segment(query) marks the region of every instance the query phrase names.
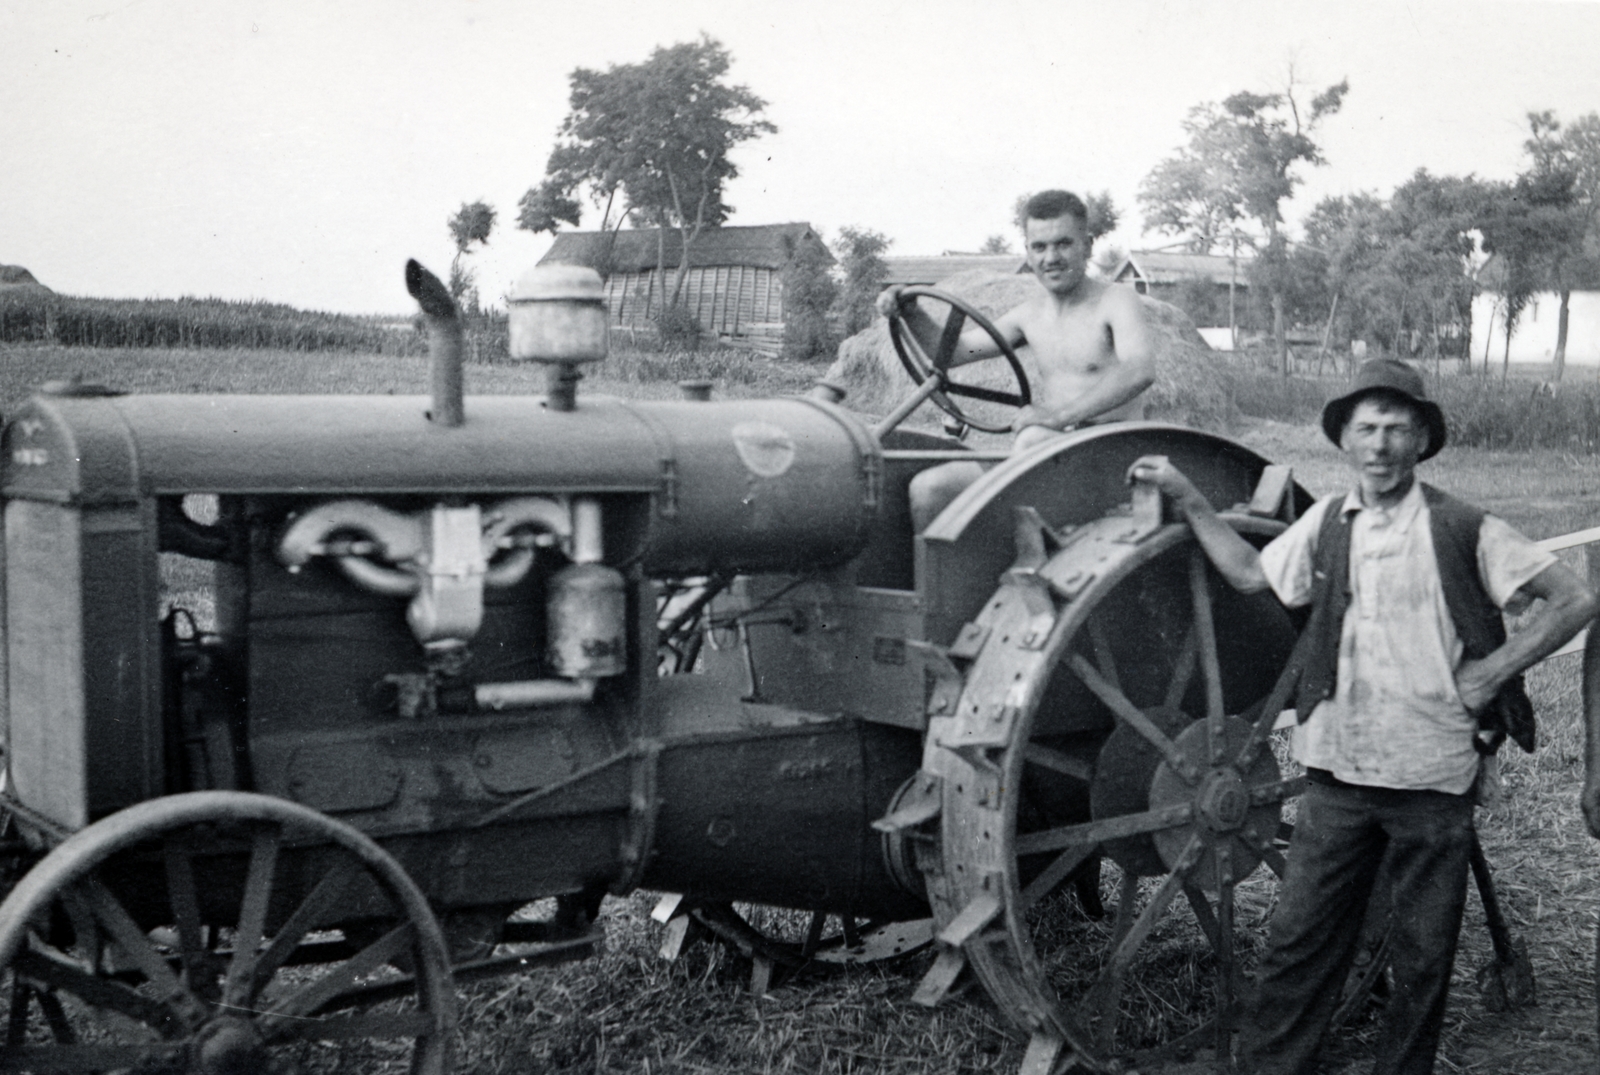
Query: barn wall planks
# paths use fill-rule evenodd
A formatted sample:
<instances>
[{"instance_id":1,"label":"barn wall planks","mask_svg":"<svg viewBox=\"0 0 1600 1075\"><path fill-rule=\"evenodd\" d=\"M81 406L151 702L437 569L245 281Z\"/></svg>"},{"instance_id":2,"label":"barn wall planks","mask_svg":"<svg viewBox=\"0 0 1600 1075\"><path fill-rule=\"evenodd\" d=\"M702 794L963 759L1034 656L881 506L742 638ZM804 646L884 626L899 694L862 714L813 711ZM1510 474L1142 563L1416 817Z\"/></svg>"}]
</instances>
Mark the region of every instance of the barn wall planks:
<instances>
[{"instance_id":1,"label":"barn wall planks","mask_svg":"<svg viewBox=\"0 0 1600 1075\"><path fill-rule=\"evenodd\" d=\"M770 335L775 324L780 330L783 317L782 281L780 271L755 266L737 265L694 268L687 274L680 302L694 311L705 331L725 336ZM612 323L621 327L644 328L660 310L677 270L670 267L664 280L654 271L615 273L606 280L605 296Z\"/></svg>"}]
</instances>

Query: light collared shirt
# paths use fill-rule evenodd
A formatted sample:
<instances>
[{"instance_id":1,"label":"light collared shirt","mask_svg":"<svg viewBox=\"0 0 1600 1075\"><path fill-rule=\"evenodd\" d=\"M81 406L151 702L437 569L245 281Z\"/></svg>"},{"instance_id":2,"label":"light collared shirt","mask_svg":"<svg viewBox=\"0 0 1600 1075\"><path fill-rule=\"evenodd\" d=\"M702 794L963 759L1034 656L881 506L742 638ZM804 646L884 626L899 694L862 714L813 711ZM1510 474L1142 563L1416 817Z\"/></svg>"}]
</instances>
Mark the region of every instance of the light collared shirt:
<instances>
[{"instance_id":1,"label":"light collared shirt","mask_svg":"<svg viewBox=\"0 0 1600 1075\"><path fill-rule=\"evenodd\" d=\"M1359 491L1323 499L1261 552L1262 569L1278 598L1289 607L1307 606L1312 597L1315 550L1325 512L1336 509L1350 515L1350 602L1340 633L1336 689L1294 733L1294 753L1303 765L1327 770L1348 783L1390 788L1436 790L1460 795L1470 789L1479 768L1473 741L1478 726L1461 701L1454 678L1464 652L1447 605L1434 551L1429 509L1418 482L1399 503L1388 509L1363 506ZM1522 586L1557 561L1496 516L1485 515L1479 531L1477 573L1490 599L1502 610Z\"/></svg>"}]
</instances>

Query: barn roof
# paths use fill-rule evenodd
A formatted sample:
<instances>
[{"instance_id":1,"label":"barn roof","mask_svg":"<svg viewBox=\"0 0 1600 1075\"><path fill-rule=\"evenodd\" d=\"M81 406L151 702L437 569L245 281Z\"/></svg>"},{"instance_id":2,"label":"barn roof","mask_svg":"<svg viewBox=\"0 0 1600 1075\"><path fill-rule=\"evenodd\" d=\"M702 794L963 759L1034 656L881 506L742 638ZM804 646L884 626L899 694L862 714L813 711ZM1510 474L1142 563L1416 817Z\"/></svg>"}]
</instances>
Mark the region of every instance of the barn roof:
<instances>
[{"instance_id":1,"label":"barn roof","mask_svg":"<svg viewBox=\"0 0 1600 1075\"><path fill-rule=\"evenodd\" d=\"M957 254L934 256L905 256L884 258L888 271L883 281L884 285L931 285L959 273L974 270L981 270L1008 274L1023 271L1026 263L1020 255L999 255Z\"/></svg>"},{"instance_id":2,"label":"barn roof","mask_svg":"<svg viewBox=\"0 0 1600 1075\"><path fill-rule=\"evenodd\" d=\"M1239 287L1247 287L1247 257L1239 258L1236 276L1232 259L1226 255L1202 254L1156 251L1136 251L1127 255L1112 274L1112 279L1118 282L1141 280L1154 284L1168 284L1194 278L1208 279L1215 283L1225 285L1234 279Z\"/></svg>"},{"instance_id":3,"label":"barn roof","mask_svg":"<svg viewBox=\"0 0 1600 1075\"><path fill-rule=\"evenodd\" d=\"M808 222L754 226L730 226L705 229L689 249L691 268L740 265L779 270L788 262L789 252L796 243L813 243L821 248L830 265L834 259ZM597 267L606 262L605 251L614 238L610 261L612 272L638 272L654 269L658 263L658 239L661 229L625 229L615 232L574 231L558 233L549 251L540 260L539 264L562 263ZM681 237L675 229L664 230L665 264L675 268L681 257Z\"/></svg>"}]
</instances>

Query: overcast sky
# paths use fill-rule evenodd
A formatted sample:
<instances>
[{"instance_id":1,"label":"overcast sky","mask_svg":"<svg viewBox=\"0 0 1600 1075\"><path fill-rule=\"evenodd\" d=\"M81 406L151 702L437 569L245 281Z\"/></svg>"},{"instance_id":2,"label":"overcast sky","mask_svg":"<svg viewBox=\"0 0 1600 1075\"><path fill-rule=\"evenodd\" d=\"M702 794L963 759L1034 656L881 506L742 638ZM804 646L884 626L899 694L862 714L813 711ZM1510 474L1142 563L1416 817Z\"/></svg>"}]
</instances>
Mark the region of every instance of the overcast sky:
<instances>
[{"instance_id":1,"label":"overcast sky","mask_svg":"<svg viewBox=\"0 0 1600 1075\"><path fill-rule=\"evenodd\" d=\"M539 180L566 106L570 70L643 60L653 47L711 34L733 53L733 79L764 97L779 131L739 150L740 177L728 188L736 225L808 220L831 240L843 224L870 227L891 237L896 255L971 249L1005 231L1016 195L1053 186L1111 192L1126 221L1110 241L1131 249L1171 241L1140 232L1135 196L1141 179L1180 144L1186 110L1239 90L1276 91L1293 75L1307 96L1348 76L1347 104L1321 131L1328 166L1310 171L1288 214L1296 222L1323 194L1390 190L1417 169L1509 179L1520 168L1527 110L1552 108L1568 119L1600 108L1600 4L1588 2L1179 2L1175 0L807 0L803 3L455 0L224 2L217 0L0 0L0 263L22 264L53 289L74 295L256 298L347 312L408 312L401 267L413 255L443 275L453 252L444 222L464 200L486 199L501 215L489 250L477 258L484 297L499 297L550 241L514 229L518 197Z\"/></svg>"}]
</instances>

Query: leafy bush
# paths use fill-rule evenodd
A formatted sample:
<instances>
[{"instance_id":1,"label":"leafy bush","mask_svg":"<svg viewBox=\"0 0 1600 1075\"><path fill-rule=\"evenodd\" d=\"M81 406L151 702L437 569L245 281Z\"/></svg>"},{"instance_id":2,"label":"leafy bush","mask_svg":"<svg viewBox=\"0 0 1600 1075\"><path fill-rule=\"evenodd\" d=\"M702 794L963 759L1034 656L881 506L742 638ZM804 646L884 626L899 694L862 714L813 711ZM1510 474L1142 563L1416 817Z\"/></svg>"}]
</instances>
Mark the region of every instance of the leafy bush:
<instances>
[{"instance_id":1,"label":"leafy bush","mask_svg":"<svg viewBox=\"0 0 1600 1075\"><path fill-rule=\"evenodd\" d=\"M681 304L674 304L663 308L656 316L657 329L661 346L665 351L674 349L692 352L698 350L702 329L698 318L690 308Z\"/></svg>"},{"instance_id":2,"label":"leafy bush","mask_svg":"<svg viewBox=\"0 0 1600 1075\"><path fill-rule=\"evenodd\" d=\"M853 335L872 323L875 316L874 304L889 271L883 256L892 241L880 233L863 227L845 226L833 244L840 259L844 278L836 299L834 312L845 336Z\"/></svg>"},{"instance_id":3,"label":"leafy bush","mask_svg":"<svg viewBox=\"0 0 1600 1075\"><path fill-rule=\"evenodd\" d=\"M828 316L839 292L839 287L830 274L830 261L824 248L814 243L790 243L789 259L783 270L784 320L782 351L784 359L803 362L831 359L841 338Z\"/></svg>"}]
</instances>

